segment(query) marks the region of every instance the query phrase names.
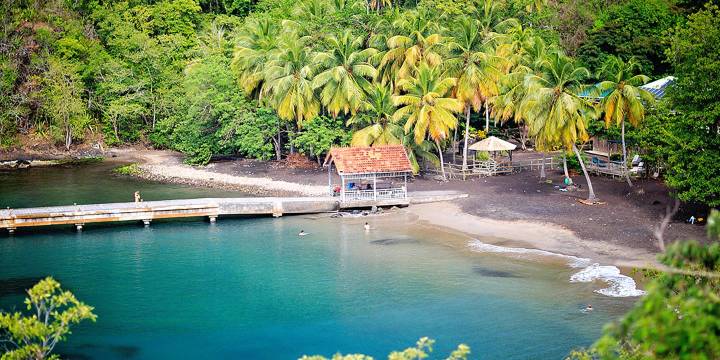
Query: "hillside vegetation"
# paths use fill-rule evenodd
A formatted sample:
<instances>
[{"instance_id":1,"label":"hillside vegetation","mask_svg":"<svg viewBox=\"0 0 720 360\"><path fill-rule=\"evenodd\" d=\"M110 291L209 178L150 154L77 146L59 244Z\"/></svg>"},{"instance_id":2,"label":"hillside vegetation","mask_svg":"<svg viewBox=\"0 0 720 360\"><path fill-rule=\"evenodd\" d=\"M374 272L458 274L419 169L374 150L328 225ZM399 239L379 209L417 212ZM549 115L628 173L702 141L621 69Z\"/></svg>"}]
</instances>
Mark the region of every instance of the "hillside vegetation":
<instances>
[{"instance_id":1,"label":"hillside vegetation","mask_svg":"<svg viewBox=\"0 0 720 360\"><path fill-rule=\"evenodd\" d=\"M655 79L669 74L679 77L678 90L661 103L648 106L643 124L627 129L629 142L650 150L647 161L664 168L666 179L684 200L695 200L716 205L720 202L720 141L718 137L718 60L717 7L687 0L416 0L257 0L144 0L122 1L84 0L2 0L2 37L0 44L0 148L7 149L40 143L71 149L79 144L117 145L139 143L185 152L188 162L202 164L221 154L276 160L295 151L320 159L331 145L404 143L414 158L437 162L442 149L462 142L463 135L478 136L477 129L514 136L540 149L571 149L594 133L614 137L620 124L605 125L598 115L583 112L583 121L564 129L537 128L538 107L520 93L529 75L547 80L555 65L584 69L572 76L577 88L607 79L602 70L617 58L637 64L632 71ZM706 88L692 87L701 82Z\"/></svg>"}]
</instances>

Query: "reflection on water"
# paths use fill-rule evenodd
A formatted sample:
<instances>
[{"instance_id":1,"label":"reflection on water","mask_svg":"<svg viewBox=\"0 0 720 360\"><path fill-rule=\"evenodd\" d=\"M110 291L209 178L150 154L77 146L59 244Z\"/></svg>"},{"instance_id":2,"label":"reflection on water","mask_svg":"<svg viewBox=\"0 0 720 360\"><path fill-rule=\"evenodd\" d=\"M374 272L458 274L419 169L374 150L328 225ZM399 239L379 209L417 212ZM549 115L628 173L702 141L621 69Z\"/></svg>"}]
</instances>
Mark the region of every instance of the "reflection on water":
<instances>
[{"instance_id":1,"label":"reflection on water","mask_svg":"<svg viewBox=\"0 0 720 360\"><path fill-rule=\"evenodd\" d=\"M144 200L160 200L176 198L213 197L235 197L244 195L237 192L214 189L195 189L187 186L140 181L127 176L113 175L112 169L122 164L116 163L101 163L81 167L75 166L41 167L18 170L0 170L0 208L13 208L81 204L117 202L129 202L134 201L133 193L139 190Z\"/></svg>"},{"instance_id":2,"label":"reflection on water","mask_svg":"<svg viewBox=\"0 0 720 360\"><path fill-rule=\"evenodd\" d=\"M40 277L17 277L15 278L0 278L0 297L3 297L13 295L24 295L28 289L44 278Z\"/></svg>"}]
</instances>

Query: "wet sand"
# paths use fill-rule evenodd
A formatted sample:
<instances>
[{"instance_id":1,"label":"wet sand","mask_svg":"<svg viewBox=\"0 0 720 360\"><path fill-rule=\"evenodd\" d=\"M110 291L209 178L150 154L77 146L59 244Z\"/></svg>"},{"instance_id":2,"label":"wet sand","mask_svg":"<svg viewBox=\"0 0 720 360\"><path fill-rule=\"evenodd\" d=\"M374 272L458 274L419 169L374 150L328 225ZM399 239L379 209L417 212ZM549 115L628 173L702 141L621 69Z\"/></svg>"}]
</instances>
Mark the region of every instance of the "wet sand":
<instances>
[{"instance_id":1,"label":"wet sand","mask_svg":"<svg viewBox=\"0 0 720 360\"><path fill-rule=\"evenodd\" d=\"M518 247L542 250L554 253L592 259L594 261L624 267L645 267L657 265L655 253L650 252L640 248L633 248L601 242L592 242L581 239L572 231L557 224L523 220L509 221L480 217L464 212L459 205L452 203L429 204L415 205L405 210L416 216L421 224L432 227L440 227L463 234L489 244L507 247Z\"/></svg>"}]
</instances>

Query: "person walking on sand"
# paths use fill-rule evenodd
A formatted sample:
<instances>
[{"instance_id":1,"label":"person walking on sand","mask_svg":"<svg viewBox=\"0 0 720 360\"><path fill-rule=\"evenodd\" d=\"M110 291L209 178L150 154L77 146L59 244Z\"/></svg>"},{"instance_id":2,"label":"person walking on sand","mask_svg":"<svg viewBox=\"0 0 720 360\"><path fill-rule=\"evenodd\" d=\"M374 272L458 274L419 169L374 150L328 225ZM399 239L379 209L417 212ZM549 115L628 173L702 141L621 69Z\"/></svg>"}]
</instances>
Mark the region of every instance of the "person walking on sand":
<instances>
[{"instance_id":1,"label":"person walking on sand","mask_svg":"<svg viewBox=\"0 0 720 360\"><path fill-rule=\"evenodd\" d=\"M364 225L364 228L366 232L370 231L370 226L368 222L367 221Z\"/></svg>"},{"instance_id":2,"label":"person walking on sand","mask_svg":"<svg viewBox=\"0 0 720 360\"><path fill-rule=\"evenodd\" d=\"M134 194L134 202L137 203L141 202L142 200L140 194L140 192L139 191L135 191Z\"/></svg>"}]
</instances>

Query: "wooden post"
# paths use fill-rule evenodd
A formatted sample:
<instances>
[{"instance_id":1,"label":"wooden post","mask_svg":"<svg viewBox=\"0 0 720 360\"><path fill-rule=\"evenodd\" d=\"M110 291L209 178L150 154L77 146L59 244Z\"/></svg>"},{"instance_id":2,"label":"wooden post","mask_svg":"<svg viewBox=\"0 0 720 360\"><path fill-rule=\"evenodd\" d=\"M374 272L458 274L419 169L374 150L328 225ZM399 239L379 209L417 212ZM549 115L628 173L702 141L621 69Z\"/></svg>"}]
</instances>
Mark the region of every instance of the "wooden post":
<instances>
[{"instance_id":1,"label":"wooden post","mask_svg":"<svg viewBox=\"0 0 720 360\"><path fill-rule=\"evenodd\" d=\"M345 194L346 188L345 183L345 179L343 175L340 175L341 179L341 201L344 202L345 202Z\"/></svg>"},{"instance_id":2,"label":"wooden post","mask_svg":"<svg viewBox=\"0 0 720 360\"><path fill-rule=\"evenodd\" d=\"M373 176L373 198L376 202L377 200L377 173L374 173Z\"/></svg>"},{"instance_id":3,"label":"wooden post","mask_svg":"<svg viewBox=\"0 0 720 360\"><path fill-rule=\"evenodd\" d=\"M330 195L333 196L334 194L332 184L332 177L331 175L332 163L331 161L328 165L328 184Z\"/></svg>"},{"instance_id":4,"label":"wooden post","mask_svg":"<svg viewBox=\"0 0 720 360\"><path fill-rule=\"evenodd\" d=\"M407 198L407 173L405 173L404 176L404 180L403 193L404 191L403 197L404 199Z\"/></svg>"}]
</instances>

